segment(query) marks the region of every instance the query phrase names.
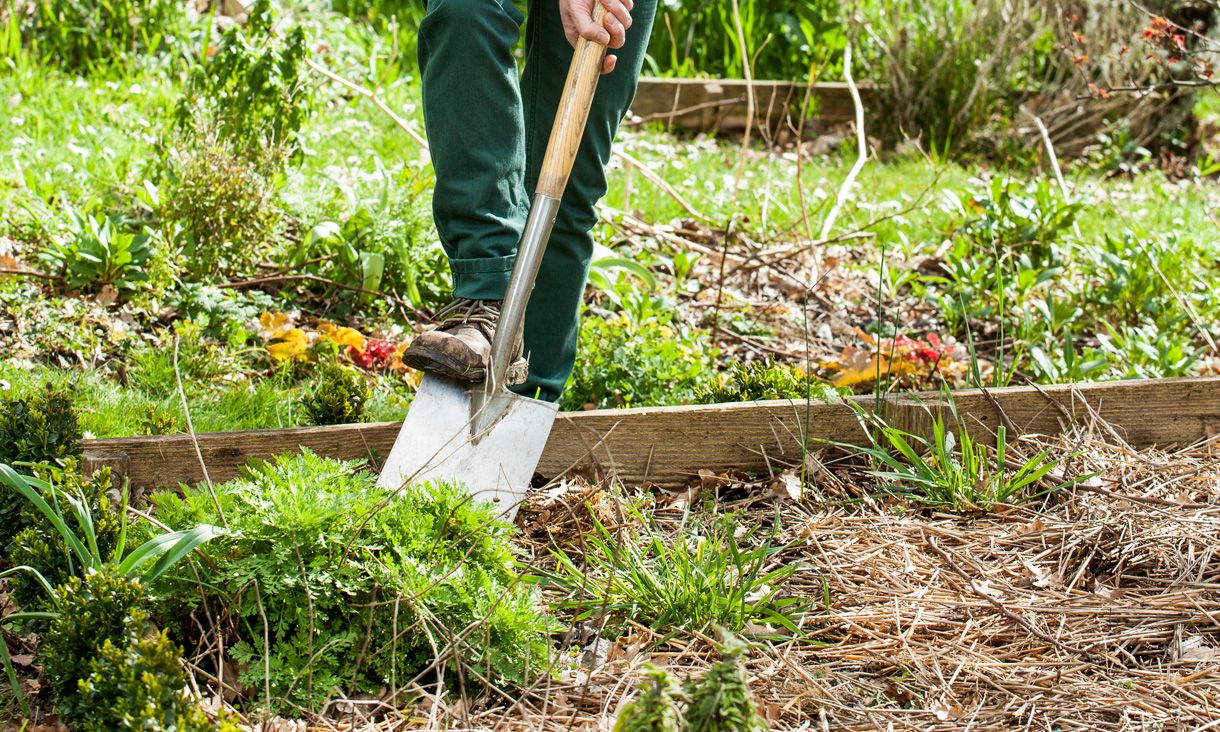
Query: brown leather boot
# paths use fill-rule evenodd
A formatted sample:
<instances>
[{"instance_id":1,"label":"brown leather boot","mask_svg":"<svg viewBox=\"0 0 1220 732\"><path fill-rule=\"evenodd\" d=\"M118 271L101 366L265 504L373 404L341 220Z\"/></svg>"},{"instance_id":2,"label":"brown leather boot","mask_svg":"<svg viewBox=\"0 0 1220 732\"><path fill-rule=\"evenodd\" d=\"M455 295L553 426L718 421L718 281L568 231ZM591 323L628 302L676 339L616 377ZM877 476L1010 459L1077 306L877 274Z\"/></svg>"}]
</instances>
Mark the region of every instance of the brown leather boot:
<instances>
[{"instance_id":1,"label":"brown leather boot","mask_svg":"<svg viewBox=\"0 0 1220 732\"><path fill-rule=\"evenodd\" d=\"M437 314L438 327L417 336L403 354L403 362L413 368L462 381L479 382L485 380L491 352L491 342L500 313L501 302L465 299L457 299ZM522 347L519 340L513 352L513 362L506 375L507 387L524 382L528 372L528 364L520 356Z\"/></svg>"}]
</instances>

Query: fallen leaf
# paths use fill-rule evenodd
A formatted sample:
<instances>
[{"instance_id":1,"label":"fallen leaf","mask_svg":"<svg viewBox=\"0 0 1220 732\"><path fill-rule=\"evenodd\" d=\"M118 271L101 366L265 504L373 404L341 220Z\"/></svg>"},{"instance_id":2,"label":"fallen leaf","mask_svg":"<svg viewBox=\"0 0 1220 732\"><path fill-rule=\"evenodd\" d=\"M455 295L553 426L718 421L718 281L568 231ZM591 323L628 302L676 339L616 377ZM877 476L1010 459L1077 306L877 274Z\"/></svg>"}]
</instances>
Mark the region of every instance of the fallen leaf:
<instances>
[{"instance_id":1,"label":"fallen leaf","mask_svg":"<svg viewBox=\"0 0 1220 732\"><path fill-rule=\"evenodd\" d=\"M789 470L783 472L772 481L771 488L774 494L781 497L786 497L794 501L798 500L802 497L803 487L803 483L800 477L795 470Z\"/></svg>"}]
</instances>

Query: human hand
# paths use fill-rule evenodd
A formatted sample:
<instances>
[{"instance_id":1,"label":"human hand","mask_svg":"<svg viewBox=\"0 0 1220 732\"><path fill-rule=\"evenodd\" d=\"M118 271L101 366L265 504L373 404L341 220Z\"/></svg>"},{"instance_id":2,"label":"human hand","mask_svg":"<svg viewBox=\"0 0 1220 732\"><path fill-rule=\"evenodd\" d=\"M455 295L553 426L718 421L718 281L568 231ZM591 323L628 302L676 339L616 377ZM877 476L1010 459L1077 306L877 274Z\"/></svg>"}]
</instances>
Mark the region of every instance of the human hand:
<instances>
[{"instance_id":1,"label":"human hand","mask_svg":"<svg viewBox=\"0 0 1220 732\"><path fill-rule=\"evenodd\" d=\"M625 42L625 34L632 22L630 13L633 6L633 0L559 0L560 13L566 37L573 46L582 38L604 45L611 49L621 48ZM594 3L601 1L607 12L601 24L595 23L593 19ZM607 54L603 63L602 74L610 73L615 67L617 58L612 54Z\"/></svg>"}]
</instances>

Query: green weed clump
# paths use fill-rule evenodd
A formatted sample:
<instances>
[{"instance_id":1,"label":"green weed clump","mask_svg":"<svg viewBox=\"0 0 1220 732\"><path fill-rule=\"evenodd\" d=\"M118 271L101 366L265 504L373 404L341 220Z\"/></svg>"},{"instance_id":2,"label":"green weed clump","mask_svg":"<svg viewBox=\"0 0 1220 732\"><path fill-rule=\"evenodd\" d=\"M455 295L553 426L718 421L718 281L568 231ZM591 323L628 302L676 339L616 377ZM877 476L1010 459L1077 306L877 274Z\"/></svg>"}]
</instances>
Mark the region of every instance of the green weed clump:
<instances>
[{"instance_id":1,"label":"green weed clump","mask_svg":"<svg viewBox=\"0 0 1220 732\"><path fill-rule=\"evenodd\" d=\"M53 271L62 275L67 286L75 290L94 291L103 286L109 285L121 290L131 290L148 278L145 268L153 254L151 234L130 231L121 218L106 216L83 216L77 212L70 211L70 228L63 234L53 239L48 247L40 253L40 259Z\"/></svg>"},{"instance_id":2,"label":"green weed clump","mask_svg":"<svg viewBox=\"0 0 1220 732\"><path fill-rule=\"evenodd\" d=\"M272 703L318 708L340 690L349 694L375 692L386 685L395 689L430 667L455 684L475 690L484 684L525 683L547 665L552 621L541 611L534 591L519 582L518 567L509 540L511 527L495 518L491 506L473 503L461 488L445 485L412 485L393 496L375 486L375 477L355 464L327 460L307 452L249 468L244 477L214 488L233 532L209 545L210 562L197 568L211 604L229 608L240 639L231 649L244 685L262 691L267 667ZM173 528L217 519L211 494L203 488L185 490L182 498L164 493L153 497L158 518ZM167 628L202 600L193 574L182 574L156 585Z\"/></svg>"},{"instance_id":3,"label":"green weed clump","mask_svg":"<svg viewBox=\"0 0 1220 732\"><path fill-rule=\"evenodd\" d=\"M761 732L771 729L758 713L741 659L747 647L739 640L728 634L720 648L721 659L699 677L689 677L680 691L671 675L665 670L651 668L646 671L646 679L635 700L623 708L619 714L614 728L615 732Z\"/></svg>"},{"instance_id":4,"label":"green weed clump","mask_svg":"<svg viewBox=\"0 0 1220 732\"><path fill-rule=\"evenodd\" d=\"M370 395L370 389L366 377L356 369L332 363L320 365L317 385L303 398L302 409L313 425L333 425L355 423L363 420Z\"/></svg>"},{"instance_id":5,"label":"green weed clump","mask_svg":"<svg viewBox=\"0 0 1220 732\"><path fill-rule=\"evenodd\" d=\"M194 281L204 282L252 270L256 259L270 250L281 238L286 224L285 215L280 207L272 170L277 153L273 150L255 161L242 154L232 143L207 132L192 143L180 145L170 151L165 162L167 179L159 196L161 203L159 214L168 237L181 249L184 268Z\"/></svg>"},{"instance_id":6,"label":"green weed clump","mask_svg":"<svg viewBox=\"0 0 1220 732\"><path fill-rule=\"evenodd\" d=\"M839 3L829 0L740 0L739 14L746 45L746 54L755 79L803 80L810 74L812 61L826 61L833 70L841 64L841 53L846 41ZM655 74L663 76L703 76L744 78L745 66L731 6L727 3L710 3L699 0L676 0L663 4L659 10L649 47L649 57Z\"/></svg>"},{"instance_id":7,"label":"green weed clump","mask_svg":"<svg viewBox=\"0 0 1220 732\"><path fill-rule=\"evenodd\" d=\"M374 207L360 207L341 222L328 220L320 222L286 253L285 265L315 274L325 279L372 292L382 292L404 298L418 307L437 308L449 300L450 291L443 250L428 234L429 220L423 204L425 197L416 190L399 190L392 193L388 187ZM374 297L367 293L336 292L332 296L341 296L353 301L352 306L368 305Z\"/></svg>"},{"instance_id":8,"label":"green weed clump","mask_svg":"<svg viewBox=\"0 0 1220 732\"><path fill-rule=\"evenodd\" d=\"M111 0L84 2L77 0L15 0L12 18L17 23L23 42L32 54L43 62L72 72L90 72L128 63L143 56L160 54L170 49L185 24L184 4L175 0ZM0 11L0 21L6 20L6 14Z\"/></svg>"},{"instance_id":9,"label":"green weed clump","mask_svg":"<svg viewBox=\"0 0 1220 732\"><path fill-rule=\"evenodd\" d=\"M646 681L640 687L636 698L622 709L615 722L614 732L678 732L681 728L678 707L678 696L680 689L669 673L664 670L649 666L645 670Z\"/></svg>"},{"instance_id":10,"label":"green weed clump","mask_svg":"<svg viewBox=\"0 0 1220 732\"><path fill-rule=\"evenodd\" d=\"M836 397L837 393L834 387L797 368L768 360L748 364L734 363L725 381L697 390L694 401L701 403L722 403L784 399L811 399L823 401Z\"/></svg>"},{"instance_id":11,"label":"green weed clump","mask_svg":"<svg viewBox=\"0 0 1220 732\"><path fill-rule=\"evenodd\" d=\"M713 378L711 362L715 355L704 332L691 330L672 322L672 315L652 314L637 318L624 312L607 319L590 315L583 320L574 370L561 401L562 408L569 409L647 406L688 402Z\"/></svg>"},{"instance_id":12,"label":"green weed clump","mask_svg":"<svg viewBox=\"0 0 1220 732\"><path fill-rule=\"evenodd\" d=\"M888 425L879 416L858 411L858 417L871 442L869 448L840 444L842 448L868 458L873 465L870 474L882 481L883 488L919 504L935 508L966 512L993 510L1004 505L1021 504L1070 486L1084 478L1060 482L1045 488L1043 482L1068 457L1052 458L1050 450L1041 451L1018 461L1010 454L1003 425L998 430L994 447L974 440L965 428L949 429L940 414L931 418L932 435L925 437ZM951 419L957 421L956 409L950 405Z\"/></svg>"},{"instance_id":13,"label":"green weed clump","mask_svg":"<svg viewBox=\"0 0 1220 732\"><path fill-rule=\"evenodd\" d=\"M770 729L759 715L748 684L748 678L740 659L746 649L744 644L732 637L728 637L721 649L722 658L707 671L701 679L688 681L685 688L688 701L684 714L684 732L762 732Z\"/></svg>"},{"instance_id":14,"label":"green weed clump","mask_svg":"<svg viewBox=\"0 0 1220 732\"><path fill-rule=\"evenodd\" d=\"M737 537L738 523L732 515L678 527L677 533L667 532L635 506L627 505L625 511L638 530L611 531L594 517L595 533L585 539L581 552L572 554L560 547L551 548L558 566L541 577L564 593L557 607L575 611L577 621L608 613L617 620L631 619L665 632L678 628L703 632L715 626L738 632L749 623L772 625L794 634L805 609L798 599L782 597L784 583L800 566L793 562L768 570L773 556L781 550L768 535L759 539L753 529Z\"/></svg>"}]
</instances>

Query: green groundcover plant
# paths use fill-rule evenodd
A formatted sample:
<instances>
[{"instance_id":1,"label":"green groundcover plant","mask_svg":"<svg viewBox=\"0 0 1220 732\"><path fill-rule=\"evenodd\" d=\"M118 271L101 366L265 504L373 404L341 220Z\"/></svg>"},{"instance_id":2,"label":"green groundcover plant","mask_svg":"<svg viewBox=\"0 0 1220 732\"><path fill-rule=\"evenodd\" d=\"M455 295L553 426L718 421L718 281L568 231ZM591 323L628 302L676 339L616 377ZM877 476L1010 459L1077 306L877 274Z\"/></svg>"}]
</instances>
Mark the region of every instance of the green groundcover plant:
<instances>
[{"instance_id":1,"label":"green groundcover plant","mask_svg":"<svg viewBox=\"0 0 1220 732\"><path fill-rule=\"evenodd\" d=\"M544 669L549 661L548 635L555 624L540 609L534 589L519 582L517 562L509 543L511 526L496 519L490 505L473 503L463 489L449 485L411 485L394 495L376 487L375 476L356 463L332 461L307 452L250 467L242 478L215 487L215 501L207 488L186 488L181 497L166 493L153 497L157 517L171 527L226 520L231 532L209 546L209 561L192 570L169 575L153 588L162 598L159 618L164 627L188 627L179 621L202 603L228 608L236 625L230 653L240 668L240 682L253 697L270 694L273 707L319 708L334 695L399 690L420 676L475 692L485 684L524 684Z\"/></svg>"}]
</instances>

